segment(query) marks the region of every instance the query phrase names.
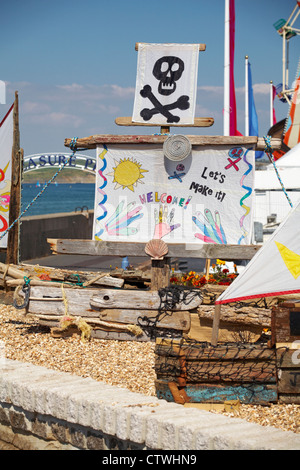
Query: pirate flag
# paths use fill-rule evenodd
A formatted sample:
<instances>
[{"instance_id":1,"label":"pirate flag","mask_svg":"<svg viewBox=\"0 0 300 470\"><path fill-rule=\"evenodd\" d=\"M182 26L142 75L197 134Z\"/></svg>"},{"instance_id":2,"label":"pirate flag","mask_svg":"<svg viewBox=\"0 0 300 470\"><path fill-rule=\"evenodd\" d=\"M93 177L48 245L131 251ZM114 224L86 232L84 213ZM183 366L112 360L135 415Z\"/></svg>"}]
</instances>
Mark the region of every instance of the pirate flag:
<instances>
[{"instance_id":1,"label":"pirate flag","mask_svg":"<svg viewBox=\"0 0 300 470\"><path fill-rule=\"evenodd\" d=\"M139 43L138 50L138 60L134 107L132 121L139 123L148 123L156 125L177 124L194 124L197 80L199 48L199 44L151 44Z\"/></svg>"}]
</instances>

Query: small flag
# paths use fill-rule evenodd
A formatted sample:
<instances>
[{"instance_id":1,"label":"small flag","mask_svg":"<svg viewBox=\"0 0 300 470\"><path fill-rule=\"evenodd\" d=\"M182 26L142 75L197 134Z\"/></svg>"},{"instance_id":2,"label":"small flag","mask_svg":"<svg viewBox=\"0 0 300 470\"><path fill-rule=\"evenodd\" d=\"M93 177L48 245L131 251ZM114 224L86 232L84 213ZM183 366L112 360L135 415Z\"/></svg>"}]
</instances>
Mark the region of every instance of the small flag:
<instances>
[{"instance_id":1,"label":"small flag","mask_svg":"<svg viewBox=\"0 0 300 470\"><path fill-rule=\"evenodd\" d=\"M249 136L257 136L258 138L258 119L256 110L255 105L253 92L252 81L251 66L249 61L248 64L248 95L249 117ZM258 159L263 157L265 152L261 151L256 151L255 154L255 159Z\"/></svg>"}]
</instances>

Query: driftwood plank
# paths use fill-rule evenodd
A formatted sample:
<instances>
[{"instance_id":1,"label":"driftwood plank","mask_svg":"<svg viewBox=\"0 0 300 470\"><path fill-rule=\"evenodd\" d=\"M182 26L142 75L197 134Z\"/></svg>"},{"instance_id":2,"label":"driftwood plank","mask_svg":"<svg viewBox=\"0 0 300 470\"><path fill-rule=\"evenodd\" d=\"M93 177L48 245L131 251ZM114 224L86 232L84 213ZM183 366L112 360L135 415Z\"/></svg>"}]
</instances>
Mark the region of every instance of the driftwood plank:
<instances>
[{"instance_id":1,"label":"driftwood plank","mask_svg":"<svg viewBox=\"0 0 300 470\"><path fill-rule=\"evenodd\" d=\"M118 331L109 331L102 329L96 327L92 329L91 333L91 337L93 338L107 340L130 341L135 341L142 342L151 341L151 338L144 333L138 336L131 332L122 330ZM59 326L59 322L57 321L34 317L39 321L40 325L46 326L50 327L55 328ZM80 330L74 328L70 330L72 335L74 333L81 334Z\"/></svg>"},{"instance_id":2,"label":"driftwood plank","mask_svg":"<svg viewBox=\"0 0 300 470\"><path fill-rule=\"evenodd\" d=\"M77 139L76 145L78 149L83 148L95 149L99 144L163 144L168 136L162 135L117 135L105 134L103 135L94 135L87 137ZM248 137L240 136L209 136L187 135L186 137L189 139L192 145L206 146L231 145L254 145L256 150L263 150L265 147L265 143L264 139L253 136ZM273 149L281 149L281 139L272 138L271 141L271 145ZM72 140L71 138L66 138L63 144L67 147L70 147Z\"/></svg>"},{"instance_id":3,"label":"driftwood plank","mask_svg":"<svg viewBox=\"0 0 300 470\"><path fill-rule=\"evenodd\" d=\"M149 310L145 309L139 310L133 308L127 309L102 309L92 310L90 303L91 298L99 289L66 289L62 292L62 287L54 287L32 286L30 294L30 299L27 313L40 316L45 315L52 316L58 318L64 315L87 317L91 320L95 319L126 324L137 324L139 320L142 325L148 325L148 319L151 325L154 321L158 328L168 328L187 332L190 328L190 316L188 311L181 311L171 312L161 315L158 310ZM64 301L63 293L67 300L67 310ZM132 291L126 291L129 298ZM157 323L155 321L157 315Z\"/></svg>"},{"instance_id":4,"label":"driftwood plank","mask_svg":"<svg viewBox=\"0 0 300 470\"><path fill-rule=\"evenodd\" d=\"M109 289L104 289L99 291L92 296L90 304L94 308L122 308L145 309L156 310L160 308L161 304L160 295L159 297L158 291L140 291L136 290L132 291L115 290ZM188 310L199 307L201 299L192 292L187 294L185 298L182 293L181 295L180 302L175 305L174 310Z\"/></svg>"},{"instance_id":5,"label":"driftwood plank","mask_svg":"<svg viewBox=\"0 0 300 470\"><path fill-rule=\"evenodd\" d=\"M214 382L224 381L224 382L247 383L255 382L258 383L276 383L276 369L275 364L266 364L259 362L248 361L214 362L205 361L197 363L190 363L186 360L185 364L186 368L186 373L185 377L187 382L191 383ZM155 370L158 378L167 378L171 381L182 375L182 364L180 359L170 358L166 361L161 358L156 358L155 363Z\"/></svg>"},{"instance_id":6,"label":"driftwood plank","mask_svg":"<svg viewBox=\"0 0 300 470\"><path fill-rule=\"evenodd\" d=\"M159 344L156 344L155 353L158 356L163 356L178 357L180 353L184 354L188 361L195 361L199 360L206 361L214 361L225 360L230 361L238 359L241 360L266 360L275 361L275 350L270 348L262 348L254 346L253 348L228 347L220 345L216 348L207 346L207 347L194 347L183 343L180 348L177 344L172 341L165 340Z\"/></svg>"},{"instance_id":7,"label":"driftwood plank","mask_svg":"<svg viewBox=\"0 0 300 470\"><path fill-rule=\"evenodd\" d=\"M124 323L132 323L147 326L153 324L160 328L167 328L181 330L184 332L188 332L191 326L190 313L187 311L180 311L168 312L165 314L161 315L159 311L155 310L145 310L123 309L103 309L98 311L100 320Z\"/></svg>"},{"instance_id":8,"label":"driftwood plank","mask_svg":"<svg viewBox=\"0 0 300 470\"><path fill-rule=\"evenodd\" d=\"M52 239L48 238L47 240L50 245L52 251L57 254L80 254L102 256L134 256L145 257L145 243L127 242L115 242L101 241L82 239ZM168 246L168 252L166 257L173 258L185 257L192 258L208 258L212 259L219 258L226 260L236 260L251 259L258 252L261 247L260 245L227 245L205 244L198 243L190 244L170 243Z\"/></svg>"}]
</instances>

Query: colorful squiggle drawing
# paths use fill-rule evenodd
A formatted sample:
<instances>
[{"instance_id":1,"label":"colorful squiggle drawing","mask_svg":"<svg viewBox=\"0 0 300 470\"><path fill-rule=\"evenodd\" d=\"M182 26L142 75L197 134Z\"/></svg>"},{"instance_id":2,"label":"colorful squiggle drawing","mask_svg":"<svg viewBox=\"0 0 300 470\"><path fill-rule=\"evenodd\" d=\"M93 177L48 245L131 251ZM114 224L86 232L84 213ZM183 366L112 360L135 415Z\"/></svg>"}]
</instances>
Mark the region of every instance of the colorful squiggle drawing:
<instances>
[{"instance_id":1,"label":"colorful squiggle drawing","mask_svg":"<svg viewBox=\"0 0 300 470\"><path fill-rule=\"evenodd\" d=\"M107 184L107 180L103 174L103 172L106 168L107 164L106 161L105 156L108 150L107 151L107 147L104 143L104 147L103 151L97 156L103 161L102 167L98 170L98 174L100 175L103 180L103 184L97 189L99 193L103 196L101 201L99 202L98 206L103 210L103 214L100 216L96 218L97 223L106 217L107 213L106 209L105 204L107 200L107 196L105 192L103 190ZM104 231L103 227L95 234L95 240L100 240L99 236L100 237Z\"/></svg>"},{"instance_id":2,"label":"colorful squiggle drawing","mask_svg":"<svg viewBox=\"0 0 300 470\"><path fill-rule=\"evenodd\" d=\"M242 188L248 191L247 192L241 199L240 202L240 206L245 209L245 213L241 218L239 223L240 227L243 232L243 234L238 241L238 244L241 244L242 240L245 239L248 234L248 233L244 227L244 220L246 216L250 213L250 207L244 204L244 200L248 198L252 193L252 188L247 186L243 185L244 180L248 174L252 171L253 165L252 165L248 162L246 157L249 150L253 150L250 147L245 153L243 157L244 162L248 165L248 168L242 177L240 183Z\"/></svg>"},{"instance_id":3,"label":"colorful squiggle drawing","mask_svg":"<svg viewBox=\"0 0 300 470\"><path fill-rule=\"evenodd\" d=\"M169 214L168 216L168 207L166 206L164 207L160 204L159 210L158 212L156 208L154 212L155 222L154 239L160 239L167 235L174 230L180 226L182 224L177 224L171 225L174 215L175 209L173 208Z\"/></svg>"},{"instance_id":4,"label":"colorful squiggle drawing","mask_svg":"<svg viewBox=\"0 0 300 470\"><path fill-rule=\"evenodd\" d=\"M125 208L125 201L123 200L119 204L114 213L107 221L105 225L105 229L109 235L122 235L129 236L138 232L138 228L134 227L129 227L133 222L143 217L143 213L139 213L143 206L134 207L136 203L131 201Z\"/></svg>"},{"instance_id":5,"label":"colorful squiggle drawing","mask_svg":"<svg viewBox=\"0 0 300 470\"><path fill-rule=\"evenodd\" d=\"M207 243L222 244L227 244L227 241L225 233L221 223L220 215L218 211L215 211L215 220L213 217L209 209L205 209L205 219L201 212L197 212L195 216L192 217L192 220L201 231L203 233L196 233L195 237Z\"/></svg>"}]
</instances>

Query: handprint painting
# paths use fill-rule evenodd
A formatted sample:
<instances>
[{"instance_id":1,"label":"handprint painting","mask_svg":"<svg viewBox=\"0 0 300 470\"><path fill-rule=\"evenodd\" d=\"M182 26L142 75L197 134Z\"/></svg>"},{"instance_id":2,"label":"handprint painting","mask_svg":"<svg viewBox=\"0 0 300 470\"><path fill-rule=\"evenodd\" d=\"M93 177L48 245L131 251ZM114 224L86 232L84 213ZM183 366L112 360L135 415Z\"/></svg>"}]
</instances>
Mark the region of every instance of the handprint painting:
<instances>
[{"instance_id":1,"label":"handprint painting","mask_svg":"<svg viewBox=\"0 0 300 470\"><path fill-rule=\"evenodd\" d=\"M250 147L218 146L193 146L191 154L182 161L172 161L164 156L162 144L115 145L97 147L97 170L93 236L95 240L147 242L152 239L162 239L168 243L187 243L196 245L200 243L227 244L251 244L253 186L254 182L254 152Z\"/></svg>"}]
</instances>

